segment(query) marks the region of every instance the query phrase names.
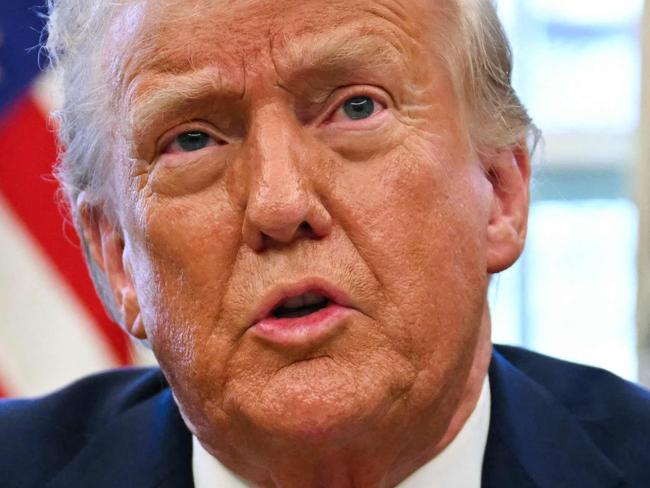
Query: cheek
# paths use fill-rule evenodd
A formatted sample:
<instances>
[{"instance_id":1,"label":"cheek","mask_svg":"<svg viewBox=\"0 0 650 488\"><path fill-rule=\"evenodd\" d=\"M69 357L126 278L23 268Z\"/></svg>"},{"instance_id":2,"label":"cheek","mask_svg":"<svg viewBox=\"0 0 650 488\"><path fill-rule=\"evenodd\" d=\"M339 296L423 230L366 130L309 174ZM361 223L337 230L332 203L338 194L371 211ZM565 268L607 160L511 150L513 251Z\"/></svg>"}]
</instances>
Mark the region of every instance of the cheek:
<instances>
[{"instance_id":1,"label":"cheek","mask_svg":"<svg viewBox=\"0 0 650 488\"><path fill-rule=\"evenodd\" d=\"M469 340L480 319L487 280L485 269L485 213L480 167L454 151L442 151L429 142L408 142L373 164L350 166L347 171L360 173L341 177L337 199L341 208L347 235L382 285L388 298L382 313L393 341L418 360L419 355L424 362L432 350L460 350L456 342Z\"/></svg>"},{"instance_id":2,"label":"cheek","mask_svg":"<svg viewBox=\"0 0 650 488\"><path fill-rule=\"evenodd\" d=\"M201 358L198 353L209 344L215 349L215 357L226 352L220 352L219 344L213 344L215 336L222 337L225 344L236 332L218 330L218 319L227 285L236 258L237 244L241 231L241 222L227 201L215 188L205 192L178 198L149 197L135 208L143 210L145 217L140 219L141 225L132 231L136 268L135 273L136 285L144 322L153 349L164 371L174 376L192 374ZM220 361L214 361L210 369Z\"/></svg>"}]
</instances>

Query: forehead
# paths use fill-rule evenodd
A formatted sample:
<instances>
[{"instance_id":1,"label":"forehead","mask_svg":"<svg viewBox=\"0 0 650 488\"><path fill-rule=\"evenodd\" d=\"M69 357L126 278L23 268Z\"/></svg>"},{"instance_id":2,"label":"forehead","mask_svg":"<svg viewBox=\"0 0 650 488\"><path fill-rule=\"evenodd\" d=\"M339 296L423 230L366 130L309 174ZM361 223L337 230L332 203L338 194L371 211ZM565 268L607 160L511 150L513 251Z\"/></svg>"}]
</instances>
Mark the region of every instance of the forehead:
<instances>
[{"instance_id":1,"label":"forehead","mask_svg":"<svg viewBox=\"0 0 650 488\"><path fill-rule=\"evenodd\" d=\"M379 46L389 44L404 54L433 48L435 35L444 29L443 0L188 0L143 0L122 12L114 24L110 34L111 52L125 53L119 69L136 73L146 71L163 71L167 73L193 71L209 65L234 66L239 65L250 71L262 57L271 57L276 69L303 56L302 50L340 38L341 44L352 44L352 40L367 39ZM362 48L360 55L368 54Z\"/></svg>"}]
</instances>

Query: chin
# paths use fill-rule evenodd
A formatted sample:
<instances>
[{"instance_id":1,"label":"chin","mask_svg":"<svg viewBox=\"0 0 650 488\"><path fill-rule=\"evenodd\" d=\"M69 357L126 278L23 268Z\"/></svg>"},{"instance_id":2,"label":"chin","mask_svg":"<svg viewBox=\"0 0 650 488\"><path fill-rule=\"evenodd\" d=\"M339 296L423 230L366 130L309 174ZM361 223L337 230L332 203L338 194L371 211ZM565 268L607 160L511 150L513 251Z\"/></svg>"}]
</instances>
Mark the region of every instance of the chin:
<instances>
[{"instance_id":1,"label":"chin","mask_svg":"<svg viewBox=\"0 0 650 488\"><path fill-rule=\"evenodd\" d=\"M392 404L388 389L370 381L361 381L363 376L338 367L334 361L327 356L292 364L279 371L259 395L254 398L243 398L238 402L229 405L228 411L234 407L242 423L277 442L286 442L293 445L340 446L352 443L359 434L370 431Z\"/></svg>"}]
</instances>

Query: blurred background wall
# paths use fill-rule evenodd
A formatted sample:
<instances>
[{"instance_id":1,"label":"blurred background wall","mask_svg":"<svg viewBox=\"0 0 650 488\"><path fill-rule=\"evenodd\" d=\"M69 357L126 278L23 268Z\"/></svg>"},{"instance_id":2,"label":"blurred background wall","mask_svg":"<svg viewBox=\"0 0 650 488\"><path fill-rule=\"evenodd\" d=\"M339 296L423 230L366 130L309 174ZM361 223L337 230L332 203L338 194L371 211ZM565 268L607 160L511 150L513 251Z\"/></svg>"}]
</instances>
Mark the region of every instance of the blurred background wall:
<instances>
[{"instance_id":1,"label":"blurred background wall","mask_svg":"<svg viewBox=\"0 0 650 488\"><path fill-rule=\"evenodd\" d=\"M638 330L639 376L640 383L650 386L650 2L646 2L642 26L643 51L642 64L642 99L640 125L638 135L638 148L636 172L637 178L635 187L637 200L640 211L640 223L638 257L638 312L637 316Z\"/></svg>"},{"instance_id":2,"label":"blurred background wall","mask_svg":"<svg viewBox=\"0 0 650 488\"><path fill-rule=\"evenodd\" d=\"M567 359L605 367L626 378L650 384L650 146L650 93L641 79L650 80L650 53L641 44L650 45L649 28L643 31L643 0L499 0L498 9L512 43L515 59L514 84L546 138L536 153L528 245L520 263L494 279L490 292L495 342L514 344ZM135 347L106 317L88 279L73 229L65 224L56 201L56 185L50 174L56 146L45 115L57 104L46 73L40 73L37 47L42 23L33 0L14 0L0 4L0 395L36 395L60 386L79 376L109 367L151 361L150 355Z\"/></svg>"},{"instance_id":3,"label":"blurred background wall","mask_svg":"<svg viewBox=\"0 0 650 488\"><path fill-rule=\"evenodd\" d=\"M536 157L529 235L526 250L518 264L495 281L491 294L494 313L494 338L496 342L513 343L566 359L605 367L628 379L637 380L641 369L648 371L639 354L645 335L637 331L637 303L639 307L639 324L647 324L643 304L647 303L647 292L637 301L640 261L647 258L647 245L639 246L641 209L647 213L649 207L637 205L648 195L647 166L639 150L642 65L642 0L499 0L499 9L513 46L515 61L514 85L544 134L545 141Z\"/></svg>"}]
</instances>

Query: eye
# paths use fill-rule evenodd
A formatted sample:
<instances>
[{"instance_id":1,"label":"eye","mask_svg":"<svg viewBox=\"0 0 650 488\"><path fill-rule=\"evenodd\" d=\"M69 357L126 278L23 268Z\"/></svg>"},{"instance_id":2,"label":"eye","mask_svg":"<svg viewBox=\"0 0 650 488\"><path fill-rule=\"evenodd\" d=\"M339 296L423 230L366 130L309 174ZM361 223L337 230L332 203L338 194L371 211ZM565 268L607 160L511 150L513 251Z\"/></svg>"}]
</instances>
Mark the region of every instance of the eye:
<instances>
[{"instance_id":1,"label":"eye","mask_svg":"<svg viewBox=\"0 0 650 488\"><path fill-rule=\"evenodd\" d=\"M203 132L188 132L178 136L175 141L183 151L190 152L199 150L207 147L210 141L210 136Z\"/></svg>"},{"instance_id":2,"label":"eye","mask_svg":"<svg viewBox=\"0 0 650 488\"><path fill-rule=\"evenodd\" d=\"M387 114L386 105L381 102L381 98L371 95L356 95L344 99L337 107L327 120L328 124L333 124L337 127L341 128L367 130L381 123L384 118L380 116Z\"/></svg>"},{"instance_id":3,"label":"eye","mask_svg":"<svg viewBox=\"0 0 650 488\"><path fill-rule=\"evenodd\" d=\"M195 130L184 132L175 137L167 147L162 151L165 153L183 153L194 152L212 146L225 144L221 141L218 141L206 132Z\"/></svg>"},{"instance_id":4,"label":"eye","mask_svg":"<svg viewBox=\"0 0 650 488\"><path fill-rule=\"evenodd\" d=\"M352 120L362 120L370 117L376 112L376 105L374 100L368 96L356 96L346 100L342 106L342 110L347 117Z\"/></svg>"}]
</instances>

